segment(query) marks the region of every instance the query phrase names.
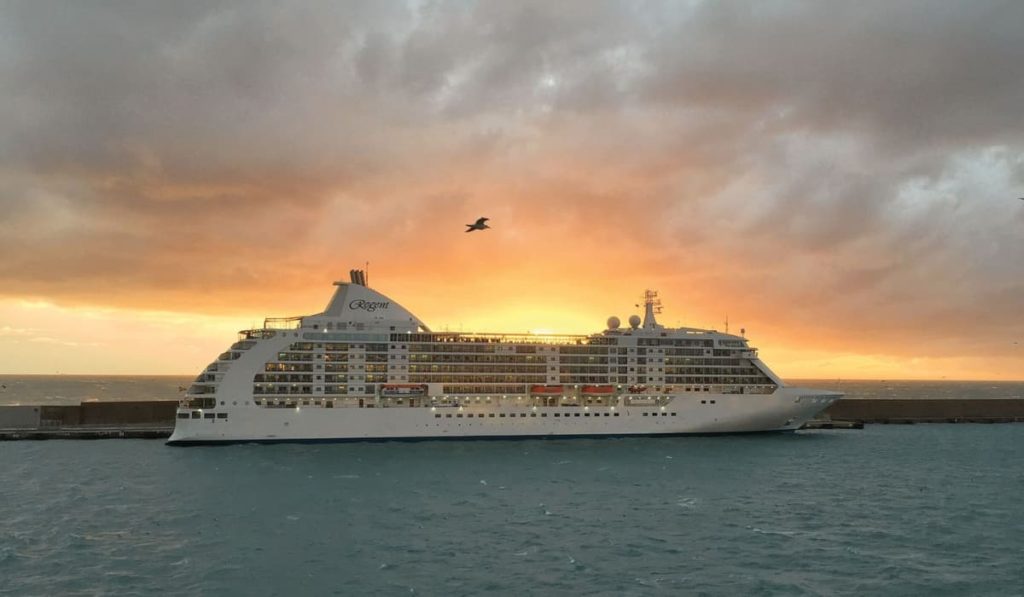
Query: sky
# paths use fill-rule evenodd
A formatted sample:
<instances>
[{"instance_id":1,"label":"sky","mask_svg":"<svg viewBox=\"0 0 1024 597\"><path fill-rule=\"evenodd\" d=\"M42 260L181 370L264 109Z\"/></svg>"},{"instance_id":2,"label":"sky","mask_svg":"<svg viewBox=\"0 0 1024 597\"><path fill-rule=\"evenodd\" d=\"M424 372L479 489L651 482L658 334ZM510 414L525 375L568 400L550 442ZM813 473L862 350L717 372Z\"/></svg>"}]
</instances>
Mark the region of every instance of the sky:
<instances>
[{"instance_id":1,"label":"sky","mask_svg":"<svg viewBox=\"0 0 1024 597\"><path fill-rule=\"evenodd\" d=\"M0 373L194 374L262 317L319 313L337 281L368 262L370 285L404 305L435 330L597 333L611 314L627 319L645 288L660 291L664 324L744 330L765 361L784 378L1024 379L1024 168L1024 3L1017 1L778 1L271 2L66 2L0 1ZM492 230L465 234L463 226L481 216L491 217Z\"/></svg>"}]
</instances>

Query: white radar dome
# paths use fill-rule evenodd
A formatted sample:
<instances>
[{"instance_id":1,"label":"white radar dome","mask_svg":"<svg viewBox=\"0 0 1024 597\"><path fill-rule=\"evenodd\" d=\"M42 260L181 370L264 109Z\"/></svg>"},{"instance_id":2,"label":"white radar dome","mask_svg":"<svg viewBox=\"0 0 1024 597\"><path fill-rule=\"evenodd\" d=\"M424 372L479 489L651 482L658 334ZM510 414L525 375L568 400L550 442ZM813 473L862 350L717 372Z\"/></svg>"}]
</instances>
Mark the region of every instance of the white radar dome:
<instances>
[{"instance_id":1,"label":"white radar dome","mask_svg":"<svg viewBox=\"0 0 1024 597\"><path fill-rule=\"evenodd\" d=\"M608 329L614 330L619 328L621 324L620 319L615 316L610 316L607 321L607 325Z\"/></svg>"},{"instance_id":2,"label":"white radar dome","mask_svg":"<svg viewBox=\"0 0 1024 597\"><path fill-rule=\"evenodd\" d=\"M637 315L632 315L629 319L630 326L634 329L638 328L641 322L641 318Z\"/></svg>"}]
</instances>

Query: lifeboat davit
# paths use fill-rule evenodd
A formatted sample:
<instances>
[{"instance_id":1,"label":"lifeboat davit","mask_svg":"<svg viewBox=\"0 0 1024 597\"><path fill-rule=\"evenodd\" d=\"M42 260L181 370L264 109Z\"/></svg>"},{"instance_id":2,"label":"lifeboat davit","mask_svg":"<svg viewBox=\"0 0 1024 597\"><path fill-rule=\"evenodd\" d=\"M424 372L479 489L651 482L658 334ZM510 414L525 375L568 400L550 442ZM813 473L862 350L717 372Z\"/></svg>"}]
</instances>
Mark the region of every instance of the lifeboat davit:
<instances>
[{"instance_id":1,"label":"lifeboat davit","mask_svg":"<svg viewBox=\"0 0 1024 597\"><path fill-rule=\"evenodd\" d=\"M381 386L381 396L421 396L427 394L427 386L423 384L386 384Z\"/></svg>"}]
</instances>

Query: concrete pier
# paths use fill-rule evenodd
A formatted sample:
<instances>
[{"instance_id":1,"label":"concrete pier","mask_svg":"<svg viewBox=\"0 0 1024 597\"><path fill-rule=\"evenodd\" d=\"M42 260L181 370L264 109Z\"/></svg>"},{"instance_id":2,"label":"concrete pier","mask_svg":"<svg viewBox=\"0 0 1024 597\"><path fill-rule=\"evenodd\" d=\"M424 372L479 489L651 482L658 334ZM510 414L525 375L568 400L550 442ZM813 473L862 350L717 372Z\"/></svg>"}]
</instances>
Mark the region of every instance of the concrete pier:
<instances>
[{"instance_id":1,"label":"concrete pier","mask_svg":"<svg viewBox=\"0 0 1024 597\"><path fill-rule=\"evenodd\" d=\"M855 421L872 424L943 423L995 423L1024 422L1024 399L842 399L832 404L823 414L834 420Z\"/></svg>"},{"instance_id":2,"label":"concrete pier","mask_svg":"<svg viewBox=\"0 0 1024 597\"><path fill-rule=\"evenodd\" d=\"M45 439L94 439L127 438L160 439L169 437L173 430L177 400L152 400L148 401L84 402L77 405L46 405L0 406L0 440Z\"/></svg>"}]
</instances>

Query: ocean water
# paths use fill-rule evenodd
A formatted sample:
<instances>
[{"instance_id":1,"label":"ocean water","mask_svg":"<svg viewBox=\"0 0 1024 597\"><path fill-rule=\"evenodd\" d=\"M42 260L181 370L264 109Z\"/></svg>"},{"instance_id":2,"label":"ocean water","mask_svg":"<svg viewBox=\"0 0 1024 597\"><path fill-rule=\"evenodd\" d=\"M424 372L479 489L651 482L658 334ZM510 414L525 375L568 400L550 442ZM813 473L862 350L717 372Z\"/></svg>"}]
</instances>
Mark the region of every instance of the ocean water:
<instances>
[{"instance_id":1,"label":"ocean water","mask_svg":"<svg viewBox=\"0 0 1024 597\"><path fill-rule=\"evenodd\" d=\"M816 431L782 435L584 440L487 441L173 448L147 440L9 442L0 444L0 595L1024 595L1024 424L871 426L861 431Z\"/></svg>"},{"instance_id":2,"label":"ocean water","mask_svg":"<svg viewBox=\"0 0 1024 597\"><path fill-rule=\"evenodd\" d=\"M966 425L869 426L860 431L806 431L793 434L709 437L232 446L172 448L151 440L0 442L0 595L1024 595L1024 424ZM62 396L61 400L149 398L162 392L172 399L182 378L62 378L53 386L47 378L22 379L23 396ZM890 382L815 383L857 395L904 397L991 397L1020 395L1022 384Z\"/></svg>"},{"instance_id":3,"label":"ocean water","mask_svg":"<svg viewBox=\"0 0 1024 597\"><path fill-rule=\"evenodd\" d=\"M103 375L0 375L0 405L27 404L72 405L91 400L114 401L143 400L175 400L180 398L185 388L190 385L195 376L125 376Z\"/></svg>"}]
</instances>

